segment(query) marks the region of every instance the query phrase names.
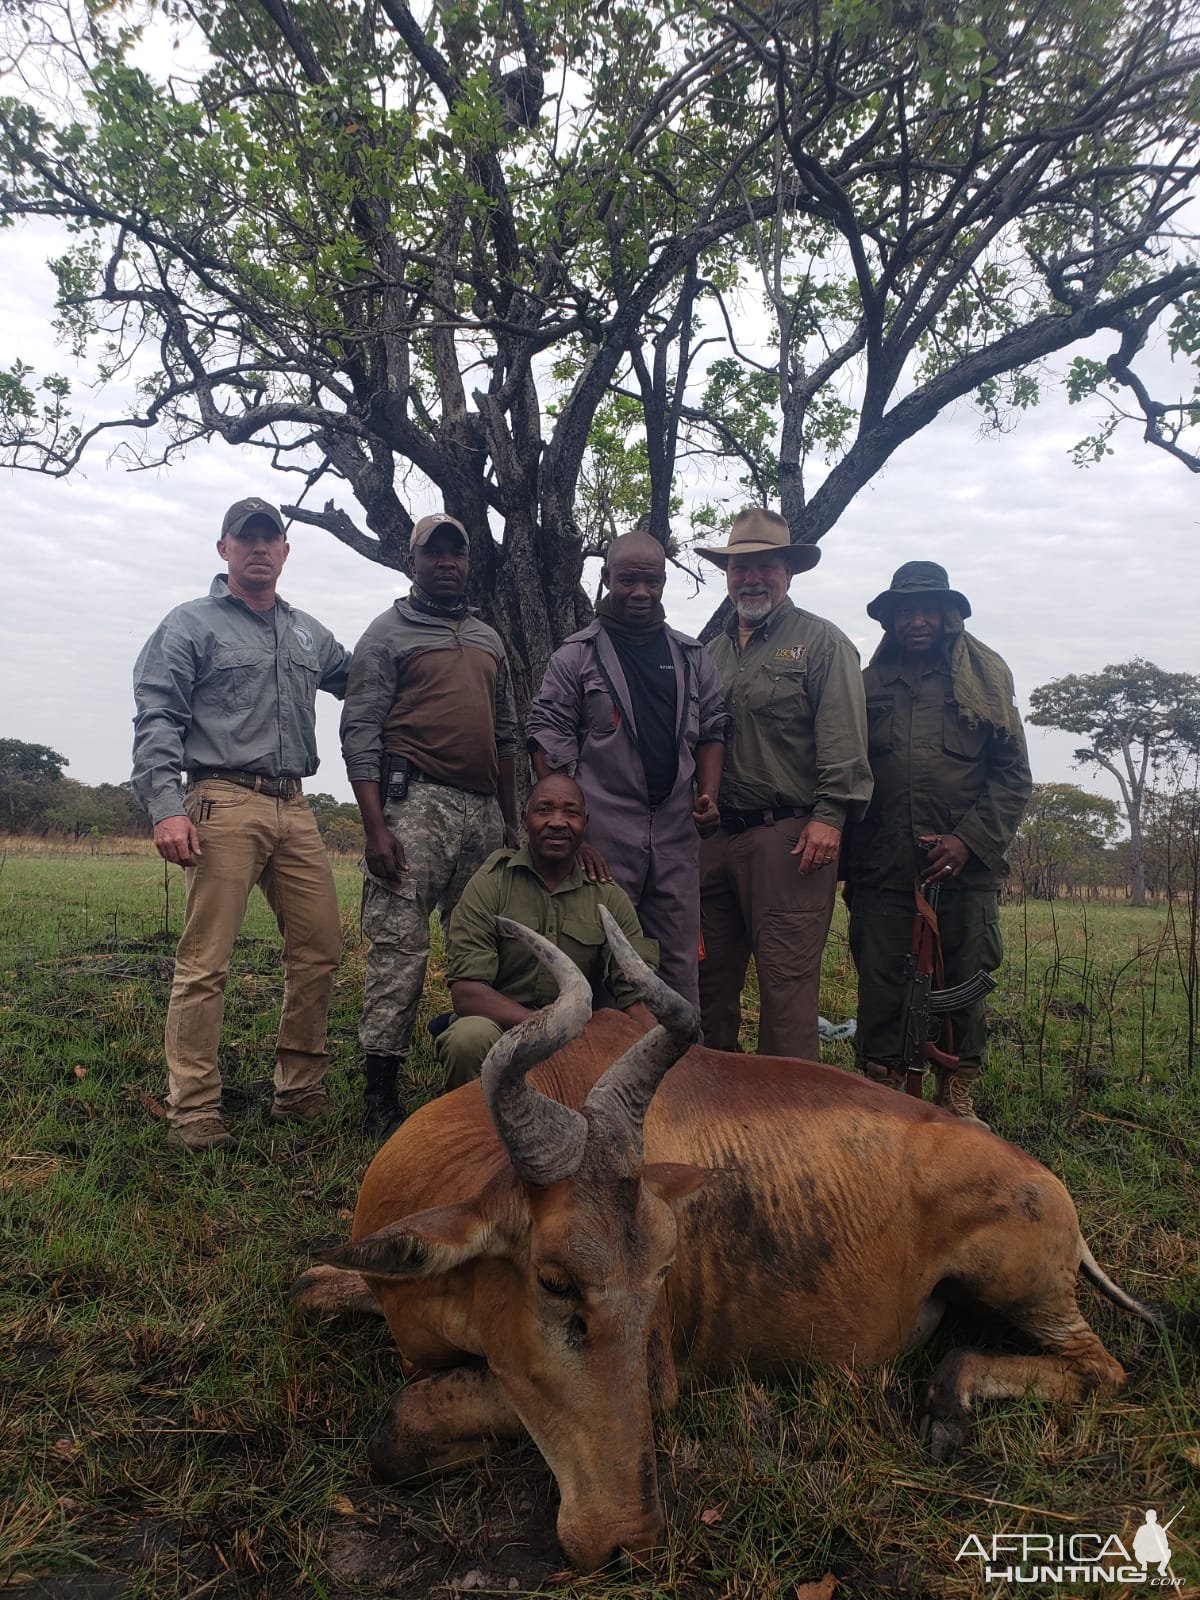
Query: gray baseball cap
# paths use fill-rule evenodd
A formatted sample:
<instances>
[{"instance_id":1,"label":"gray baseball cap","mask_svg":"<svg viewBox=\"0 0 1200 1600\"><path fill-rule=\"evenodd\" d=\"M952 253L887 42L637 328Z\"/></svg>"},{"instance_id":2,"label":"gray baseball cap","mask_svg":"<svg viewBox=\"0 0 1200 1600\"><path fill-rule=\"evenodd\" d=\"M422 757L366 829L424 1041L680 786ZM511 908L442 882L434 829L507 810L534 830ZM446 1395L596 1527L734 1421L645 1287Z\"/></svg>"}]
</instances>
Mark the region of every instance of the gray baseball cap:
<instances>
[{"instance_id":1,"label":"gray baseball cap","mask_svg":"<svg viewBox=\"0 0 1200 1600\"><path fill-rule=\"evenodd\" d=\"M282 535L285 531L284 521L279 510L261 498L249 497L235 502L226 512L222 522L221 539L236 537L248 522L256 518L262 518L272 523Z\"/></svg>"}]
</instances>

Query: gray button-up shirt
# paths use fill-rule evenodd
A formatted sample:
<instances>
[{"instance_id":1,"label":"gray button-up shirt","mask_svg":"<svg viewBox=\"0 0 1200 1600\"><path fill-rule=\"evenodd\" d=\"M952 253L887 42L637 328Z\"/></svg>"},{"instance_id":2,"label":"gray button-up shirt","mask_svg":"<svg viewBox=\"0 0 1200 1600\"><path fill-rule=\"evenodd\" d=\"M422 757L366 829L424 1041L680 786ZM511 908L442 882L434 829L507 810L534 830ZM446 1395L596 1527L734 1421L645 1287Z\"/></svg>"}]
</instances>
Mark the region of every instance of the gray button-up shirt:
<instances>
[{"instance_id":1,"label":"gray button-up shirt","mask_svg":"<svg viewBox=\"0 0 1200 1600\"><path fill-rule=\"evenodd\" d=\"M215 577L207 597L188 602L170 612L141 650L134 669L133 793L155 823L183 812L182 772L211 767L258 773L268 777L308 777L318 769L315 728L315 699L318 688L344 698L350 655L320 622L277 597L272 610L258 613L231 594L224 574Z\"/></svg>"}]
</instances>

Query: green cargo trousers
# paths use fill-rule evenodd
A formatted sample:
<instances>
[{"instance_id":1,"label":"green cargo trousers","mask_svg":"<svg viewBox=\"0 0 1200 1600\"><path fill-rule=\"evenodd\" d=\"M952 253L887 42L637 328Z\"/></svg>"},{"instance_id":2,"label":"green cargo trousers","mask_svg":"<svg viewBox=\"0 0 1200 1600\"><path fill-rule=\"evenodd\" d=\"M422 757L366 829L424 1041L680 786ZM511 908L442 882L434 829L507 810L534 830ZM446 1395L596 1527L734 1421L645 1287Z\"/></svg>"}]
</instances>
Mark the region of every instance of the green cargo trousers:
<instances>
[{"instance_id":1,"label":"green cargo trousers","mask_svg":"<svg viewBox=\"0 0 1200 1600\"><path fill-rule=\"evenodd\" d=\"M230 958L254 886L258 884L272 909L283 937L284 994L275 1054L275 1103L282 1108L301 1103L319 1087L329 1065L325 1033L334 975L342 950L340 918L330 862L307 800L301 794L288 801L264 795L223 780L207 778L189 789L185 810L199 832L202 852L198 864L185 872L187 892L184 928L178 945L165 1031L165 1051L169 1075L168 1116L175 1126L219 1114L221 1091L218 1052Z\"/></svg>"},{"instance_id":2,"label":"green cargo trousers","mask_svg":"<svg viewBox=\"0 0 1200 1600\"><path fill-rule=\"evenodd\" d=\"M895 890L850 885L845 894L850 907L849 944L860 980L855 1041L856 1063L861 1071L868 1060L892 1068L900 1067L902 1052L901 1029L904 994L904 963L910 949L914 907L913 889ZM942 939L946 986L953 986L982 970L990 973L1001 965L1003 951L996 891L942 886L936 908ZM982 1067L986 1052L985 1002L981 1001L949 1016L953 1051L963 1067Z\"/></svg>"},{"instance_id":3,"label":"green cargo trousers","mask_svg":"<svg viewBox=\"0 0 1200 1600\"><path fill-rule=\"evenodd\" d=\"M502 1036L504 1031L498 1024L483 1016L456 1017L437 1041L437 1054L446 1071L444 1093L464 1085L479 1077L483 1063L493 1044Z\"/></svg>"}]
</instances>

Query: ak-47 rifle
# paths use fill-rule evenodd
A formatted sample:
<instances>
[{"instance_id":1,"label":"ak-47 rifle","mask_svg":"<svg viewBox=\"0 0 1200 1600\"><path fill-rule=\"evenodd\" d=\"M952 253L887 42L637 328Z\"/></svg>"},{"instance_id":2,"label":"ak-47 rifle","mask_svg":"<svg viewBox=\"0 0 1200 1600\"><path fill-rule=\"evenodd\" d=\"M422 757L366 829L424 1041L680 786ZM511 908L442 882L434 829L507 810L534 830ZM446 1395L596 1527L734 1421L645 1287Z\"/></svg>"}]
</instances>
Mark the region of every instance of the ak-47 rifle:
<instances>
[{"instance_id":1,"label":"ak-47 rifle","mask_svg":"<svg viewBox=\"0 0 1200 1600\"><path fill-rule=\"evenodd\" d=\"M906 1074L905 1091L921 1099L926 1062L936 1067L953 1069L959 1065L959 1058L951 1053L953 1043L949 1021L943 1024L936 1019L980 1000L996 987L996 981L984 969L952 988L932 988L935 976L944 983L940 936L936 912L940 888L936 883L926 886L918 879L914 886L915 908L909 954L904 967L905 988L901 1036L902 1064ZM938 1047L944 1036L945 1049Z\"/></svg>"}]
</instances>

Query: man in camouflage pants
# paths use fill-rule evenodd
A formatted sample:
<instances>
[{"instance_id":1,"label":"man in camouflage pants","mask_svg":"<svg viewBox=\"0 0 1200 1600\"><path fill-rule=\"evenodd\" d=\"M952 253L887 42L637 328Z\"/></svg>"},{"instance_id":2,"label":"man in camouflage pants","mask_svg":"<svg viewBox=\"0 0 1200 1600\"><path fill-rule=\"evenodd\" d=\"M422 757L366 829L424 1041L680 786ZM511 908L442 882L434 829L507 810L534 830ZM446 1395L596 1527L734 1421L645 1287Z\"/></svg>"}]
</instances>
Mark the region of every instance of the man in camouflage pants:
<instances>
[{"instance_id":1,"label":"man in camouflage pants","mask_svg":"<svg viewBox=\"0 0 1200 1600\"><path fill-rule=\"evenodd\" d=\"M370 940L359 1038L364 1051L366 1127L379 1137L389 1134L404 1116L397 1093L397 1075L408 1050L424 982L429 946L429 915L438 909L444 927L468 879L495 848L518 843L515 767L516 732L505 652L498 634L466 609L469 543L463 524L439 512L418 521L410 541L414 589L371 624L354 650L341 727L343 754L363 821L365 835L363 929Z\"/></svg>"}]
</instances>

